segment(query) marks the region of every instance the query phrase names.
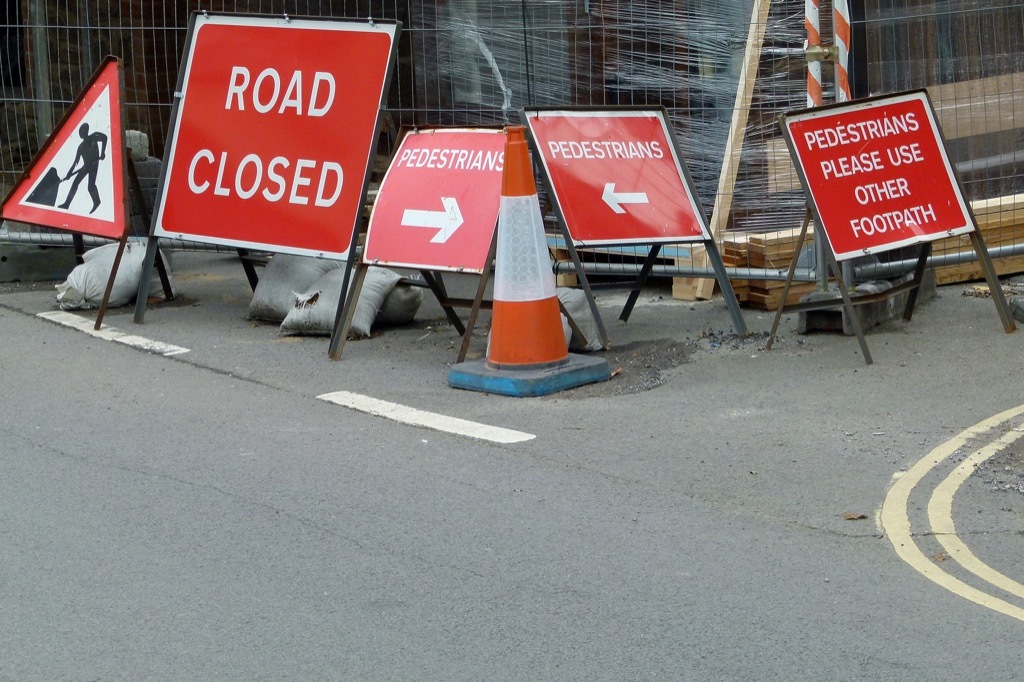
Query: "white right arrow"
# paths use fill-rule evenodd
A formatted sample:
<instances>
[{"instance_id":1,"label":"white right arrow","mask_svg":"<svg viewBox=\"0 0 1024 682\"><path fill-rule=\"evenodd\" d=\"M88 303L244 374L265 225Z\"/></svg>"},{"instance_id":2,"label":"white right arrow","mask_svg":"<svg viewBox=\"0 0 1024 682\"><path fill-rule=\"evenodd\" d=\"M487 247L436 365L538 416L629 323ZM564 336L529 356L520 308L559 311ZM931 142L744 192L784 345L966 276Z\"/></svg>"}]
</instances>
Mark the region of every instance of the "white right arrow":
<instances>
[{"instance_id":1,"label":"white right arrow","mask_svg":"<svg viewBox=\"0 0 1024 682\"><path fill-rule=\"evenodd\" d=\"M430 228L439 230L430 241L434 243L444 243L457 231L464 221L460 208L456 199L451 197L441 197L441 202L445 210L440 211L433 211L408 209L404 211L401 223L404 226Z\"/></svg>"},{"instance_id":2,"label":"white right arrow","mask_svg":"<svg viewBox=\"0 0 1024 682\"><path fill-rule=\"evenodd\" d=\"M604 188L602 199L615 213L622 214L626 212L621 205L624 204L647 204L649 201L646 193L641 192L637 193L615 193L615 183L607 183Z\"/></svg>"}]
</instances>

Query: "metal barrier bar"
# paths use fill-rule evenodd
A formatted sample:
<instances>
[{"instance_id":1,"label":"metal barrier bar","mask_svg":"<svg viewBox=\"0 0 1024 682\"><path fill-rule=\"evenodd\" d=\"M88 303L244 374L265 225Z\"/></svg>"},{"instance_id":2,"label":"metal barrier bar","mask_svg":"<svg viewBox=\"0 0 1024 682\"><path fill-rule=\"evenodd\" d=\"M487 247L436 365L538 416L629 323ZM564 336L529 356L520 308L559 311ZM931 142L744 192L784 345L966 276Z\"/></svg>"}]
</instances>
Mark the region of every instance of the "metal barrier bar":
<instances>
[{"instance_id":1,"label":"metal barrier bar","mask_svg":"<svg viewBox=\"0 0 1024 682\"><path fill-rule=\"evenodd\" d=\"M855 281L868 281L873 279L898 277L913 271L919 259L915 257L891 262L854 266ZM786 279L786 269L771 269L726 267L725 270L730 279L743 279L773 281ZM691 266L655 265L650 274L655 277L714 277L714 270L709 267L704 268ZM641 264L619 263L596 263L583 261L582 265L588 275L636 275ZM927 263L928 268L967 263L977 260L974 250L967 250L962 252L929 256ZM1024 255L1024 244L1012 244L988 248L989 254L993 258ZM797 268L793 281L816 282L816 269ZM555 274L571 274L576 271L573 263L566 261L557 261L552 264Z\"/></svg>"}]
</instances>

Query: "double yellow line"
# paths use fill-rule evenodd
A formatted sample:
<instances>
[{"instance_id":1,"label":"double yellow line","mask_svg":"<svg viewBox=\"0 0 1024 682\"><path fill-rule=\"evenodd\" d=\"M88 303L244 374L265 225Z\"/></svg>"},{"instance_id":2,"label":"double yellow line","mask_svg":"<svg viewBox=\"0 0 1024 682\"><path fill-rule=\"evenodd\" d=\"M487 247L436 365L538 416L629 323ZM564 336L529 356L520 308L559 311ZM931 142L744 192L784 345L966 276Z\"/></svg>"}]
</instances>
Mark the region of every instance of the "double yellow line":
<instances>
[{"instance_id":1,"label":"double yellow line","mask_svg":"<svg viewBox=\"0 0 1024 682\"><path fill-rule=\"evenodd\" d=\"M1024 622L1024 609L1005 600L971 586L942 569L918 547L912 535L908 509L910 495L924 477L971 441L1024 414L1024 404L993 416L963 431L952 439L935 448L895 482L887 495L880 511L879 520L898 555L913 568L932 581L950 591L976 603ZM996 571L977 558L957 535L952 518L952 506L955 493L978 466L1024 436L1024 425L1009 428L1005 434L975 451L962 462L934 489L927 509L928 521L933 534L952 559L974 575L1008 594L1024 599L1024 585Z\"/></svg>"}]
</instances>

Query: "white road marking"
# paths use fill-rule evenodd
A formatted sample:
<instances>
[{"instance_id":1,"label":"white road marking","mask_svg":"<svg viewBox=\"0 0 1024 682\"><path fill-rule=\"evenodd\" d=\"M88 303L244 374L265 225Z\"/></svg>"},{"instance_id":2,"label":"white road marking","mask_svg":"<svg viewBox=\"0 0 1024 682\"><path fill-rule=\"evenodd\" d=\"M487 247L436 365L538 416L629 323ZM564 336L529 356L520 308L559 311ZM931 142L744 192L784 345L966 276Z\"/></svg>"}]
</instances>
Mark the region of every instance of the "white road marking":
<instances>
[{"instance_id":1,"label":"white road marking","mask_svg":"<svg viewBox=\"0 0 1024 682\"><path fill-rule=\"evenodd\" d=\"M474 438L497 443L507 444L528 441L537 437L532 434L478 423L425 411L346 391L338 391L318 396L318 399L362 412L392 420L401 423Z\"/></svg>"},{"instance_id":2,"label":"white road marking","mask_svg":"<svg viewBox=\"0 0 1024 682\"><path fill-rule=\"evenodd\" d=\"M904 561L924 576L953 593L986 607L1024 622L1024 609L976 588L951 575L939 567L937 563L923 553L913 538L908 512L909 499L912 492L925 476L973 439L1024 413L1024 405L1005 411L966 429L953 438L935 448L895 482L884 500L880 515L882 525L896 552ZM939 520L945 503L941 498L935 503L934 520ZM987 567L979 577L988 580L996 573ZM947 530L952 529L952 523L939 522L941 527ZM970 570L972 565L969 560L961 566ZM942 497L953 493L945 492ZM932 507L930 503L929 510L931 516Z\"/></svg>"},{"instance_id":3,"label":"white road marking","mask_svg":"<svg viewBox=\"0 0 1024 682\"><path fill-rule=\"evenodd\" d=\"M125 333L113 327L103 325L99 331L94 329L94 321L66 311L52 311L37 314L37 317L51 321L80 331L94 337L119 343L167 357L190 352L190 349L170 344L163 343L139 336Z\"/></svg>"}]
</instances>

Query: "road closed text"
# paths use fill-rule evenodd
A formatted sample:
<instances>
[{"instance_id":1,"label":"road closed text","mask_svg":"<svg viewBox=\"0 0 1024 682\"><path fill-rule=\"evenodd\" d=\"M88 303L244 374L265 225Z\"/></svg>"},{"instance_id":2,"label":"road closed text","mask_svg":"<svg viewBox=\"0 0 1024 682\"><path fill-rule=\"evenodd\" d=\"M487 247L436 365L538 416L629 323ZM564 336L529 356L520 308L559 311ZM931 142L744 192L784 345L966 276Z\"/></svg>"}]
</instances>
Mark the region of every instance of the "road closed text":
<instances>
[{"instance_id":1,"label":"road closed text","mask_svg":"<svg viewBox=\"0 0 1024 682\"><path fill-rule=\"evenodd\" d=\"M208 194L274 203L283 201L295 205L311 205L324 208L334 206L341 194L345 177L343 166L334 160L269 156L252 153L241 155L208 148L197 150L189 162L187 180L190 191L197 195ZM234 66L225 84L224 109L228 111L249 112L268 117L323 118L334 107L337 88L334 76L328 72L316 71L308 73L298 70L283 73L273 68L266 68L254 74L246 67Z\"/></svg>"}]
</instances>

